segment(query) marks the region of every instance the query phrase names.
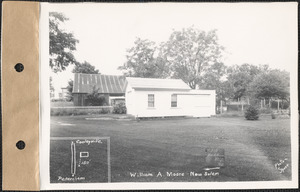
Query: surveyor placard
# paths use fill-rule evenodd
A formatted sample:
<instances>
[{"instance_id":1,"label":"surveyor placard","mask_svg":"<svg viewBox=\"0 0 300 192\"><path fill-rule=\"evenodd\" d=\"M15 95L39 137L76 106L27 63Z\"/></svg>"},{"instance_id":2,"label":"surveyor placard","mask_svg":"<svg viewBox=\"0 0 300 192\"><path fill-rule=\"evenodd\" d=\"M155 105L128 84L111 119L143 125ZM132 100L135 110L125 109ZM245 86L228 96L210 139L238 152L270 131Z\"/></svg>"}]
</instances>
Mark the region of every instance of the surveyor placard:
<instances>
[{"instance_id":1,"label":"surveyor placard","mask_svg":"<svg viewBox=\"0 0 300 192\"><path fill-rule=\"evenodd\" d=\"M208 148L205 150L207 154L206 159L206 165L209 167L224 167L225 165L225 150L221 148Z\"/></svg>"},{"instance_id":2,"label":"surveyor placard","mask_svg":"<svg viewBox=\"0 0 300 192\"><path fill-rule=\"evenodd\" d=\"M110 182L110 153L109 138L104 137L86 138L78 138L71 137L67 138L51 138L51 144L50 159L50 183L91 183Z\"/></svg>"}]
</instances>

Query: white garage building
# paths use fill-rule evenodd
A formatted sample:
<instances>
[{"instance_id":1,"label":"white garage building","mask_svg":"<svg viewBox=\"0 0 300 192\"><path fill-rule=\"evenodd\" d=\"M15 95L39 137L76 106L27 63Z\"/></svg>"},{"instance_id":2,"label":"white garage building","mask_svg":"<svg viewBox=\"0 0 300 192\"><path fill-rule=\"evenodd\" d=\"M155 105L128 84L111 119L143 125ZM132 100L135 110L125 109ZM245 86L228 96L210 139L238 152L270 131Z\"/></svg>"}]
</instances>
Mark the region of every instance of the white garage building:
<instances>
[{"instance_id":1,"label":"white garage building","mask_svg":"<svg viewBox=\"0 0 300 192\"><path fill-rule=\"evenodd\" d=\"M180 79L162 79L142 78L138 78L126 77L127 85L125 95L126 104L127 110L127 114L130 114L136 117L153 117L182 116L205 117L209 117L215 114L216 97L215 90L193 90L186 84Z\"/></svg>"}]
</instances>

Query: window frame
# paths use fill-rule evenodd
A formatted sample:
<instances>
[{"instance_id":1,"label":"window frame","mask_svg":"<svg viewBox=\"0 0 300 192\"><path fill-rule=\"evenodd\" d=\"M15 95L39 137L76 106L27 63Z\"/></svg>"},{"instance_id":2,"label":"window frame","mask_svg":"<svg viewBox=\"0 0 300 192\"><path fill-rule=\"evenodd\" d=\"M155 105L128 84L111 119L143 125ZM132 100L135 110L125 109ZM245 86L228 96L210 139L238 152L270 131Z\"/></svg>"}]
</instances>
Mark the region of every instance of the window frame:
<instances>
[{"instance_id":1,"label":"window frame","mask_svg":"<svg viewBox=\"0 0 300 192\"><path fill-rule=\"evenodd\" d=\"M171 97L171 108L177 108L178 106L178 99L177 94L172 94ZM175 101L174 99L175 97Z\"/></svg>"},{"instance_id":2,"label":"window frame","mask_svg":"<svg viewBox=\"0 0 300 192\"><path fill-rule=\"evenodd\" d=\"M148 94L148 108L154 108L155 106L155 95L153 94ZM152 99L149 98L153 97L152 98Z\"/></svg>"}]
</instances>

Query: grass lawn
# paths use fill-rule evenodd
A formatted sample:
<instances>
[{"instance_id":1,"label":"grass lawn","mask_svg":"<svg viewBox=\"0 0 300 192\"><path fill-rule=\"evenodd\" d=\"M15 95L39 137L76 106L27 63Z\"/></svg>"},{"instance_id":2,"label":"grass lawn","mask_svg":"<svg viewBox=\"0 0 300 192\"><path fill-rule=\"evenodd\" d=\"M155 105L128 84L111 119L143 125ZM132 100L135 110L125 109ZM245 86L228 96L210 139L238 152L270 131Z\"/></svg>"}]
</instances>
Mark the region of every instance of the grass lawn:
<instances>
[{"instance_id":1,"label":"grass lawn","mask_svg":"<svg viewBox=\"0 0 300 192\"><path fill-rule=\"evenodd\" d=\"M51 116L51 137L110 137L111 177L111 182L140 182L183 181L261 181L290 180L291 176L290 119L274 119L272 120L270 116L264 117L257 121L246 121L243 117L227 118L174 119L161 119L140 121L104 120L86 120L86 116L69 116L67 117ZM225 166L218 170L205 171L206 166L206 148L221 148L225 149ZM50 170L61 169L57 166L57 162L53 162L55 151L59 150L61 146L54 146L51 143L50 162ZM275 168L275 164L285 159L285 161L280 167L288 166L282 173ZM137 178L131 175L136 173ZM196 177L194 173L200 173ZM209 177L208 173L213 173Z\"/></svg>"}]
</instances>

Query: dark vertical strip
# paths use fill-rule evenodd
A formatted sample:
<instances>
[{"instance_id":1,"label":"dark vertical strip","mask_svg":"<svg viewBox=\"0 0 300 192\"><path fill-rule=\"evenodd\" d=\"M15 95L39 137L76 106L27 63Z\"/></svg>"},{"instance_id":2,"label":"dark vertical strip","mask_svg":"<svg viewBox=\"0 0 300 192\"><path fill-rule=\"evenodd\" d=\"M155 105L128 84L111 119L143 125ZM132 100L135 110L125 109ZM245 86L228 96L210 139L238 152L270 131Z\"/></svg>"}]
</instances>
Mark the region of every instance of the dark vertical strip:
<instances>
[{"instance_id":1,"label":"dark vertical strip","mask_svg":"<svg viewBox=\"0 0 300 192\"><path fill-rule=\"evenodd\" d=\"M105 75L101 76L103 77L103 81L102 82L104 90L104 93L108 93L109 90L108 89L106 78L106 76Z\"/></svg>"},{"instance_id":2,"label":"dark vertical strip","mask_svg":"<svg viewBox=\"0 0 300 192\"><path fill-rule=\"evenodd\" d=\"M115 91L114 92L114 87L115 87L113 83L113 79L111 75L110 75L106 77L109 79L108 80L108 84L109 92L107 93L114 93Z\"/></svg>"},{"instance_id":3,"label":"dark vertical strip","mask_svg":"<svg viewBox=\"0 0 300 192\"><path fill-rule=\"evenodd\" d=\"M121 91L120 86L118 80L118 76L113 76L115 87L116 93L120 93L120 89Z\"/></svg>"},{"instance_id":4,"label":"dark vertical strip","mask_svg":"<svg viewBox=\"0 0 300 192\"><path fill-rule=\"evenodd\" d=\"M99 91L100 93L104 93L103 81L102 76L104 75L100 75L99 78L99 87L100 85L99 89L100 87Z\"/></svg>"}]
</instances>

